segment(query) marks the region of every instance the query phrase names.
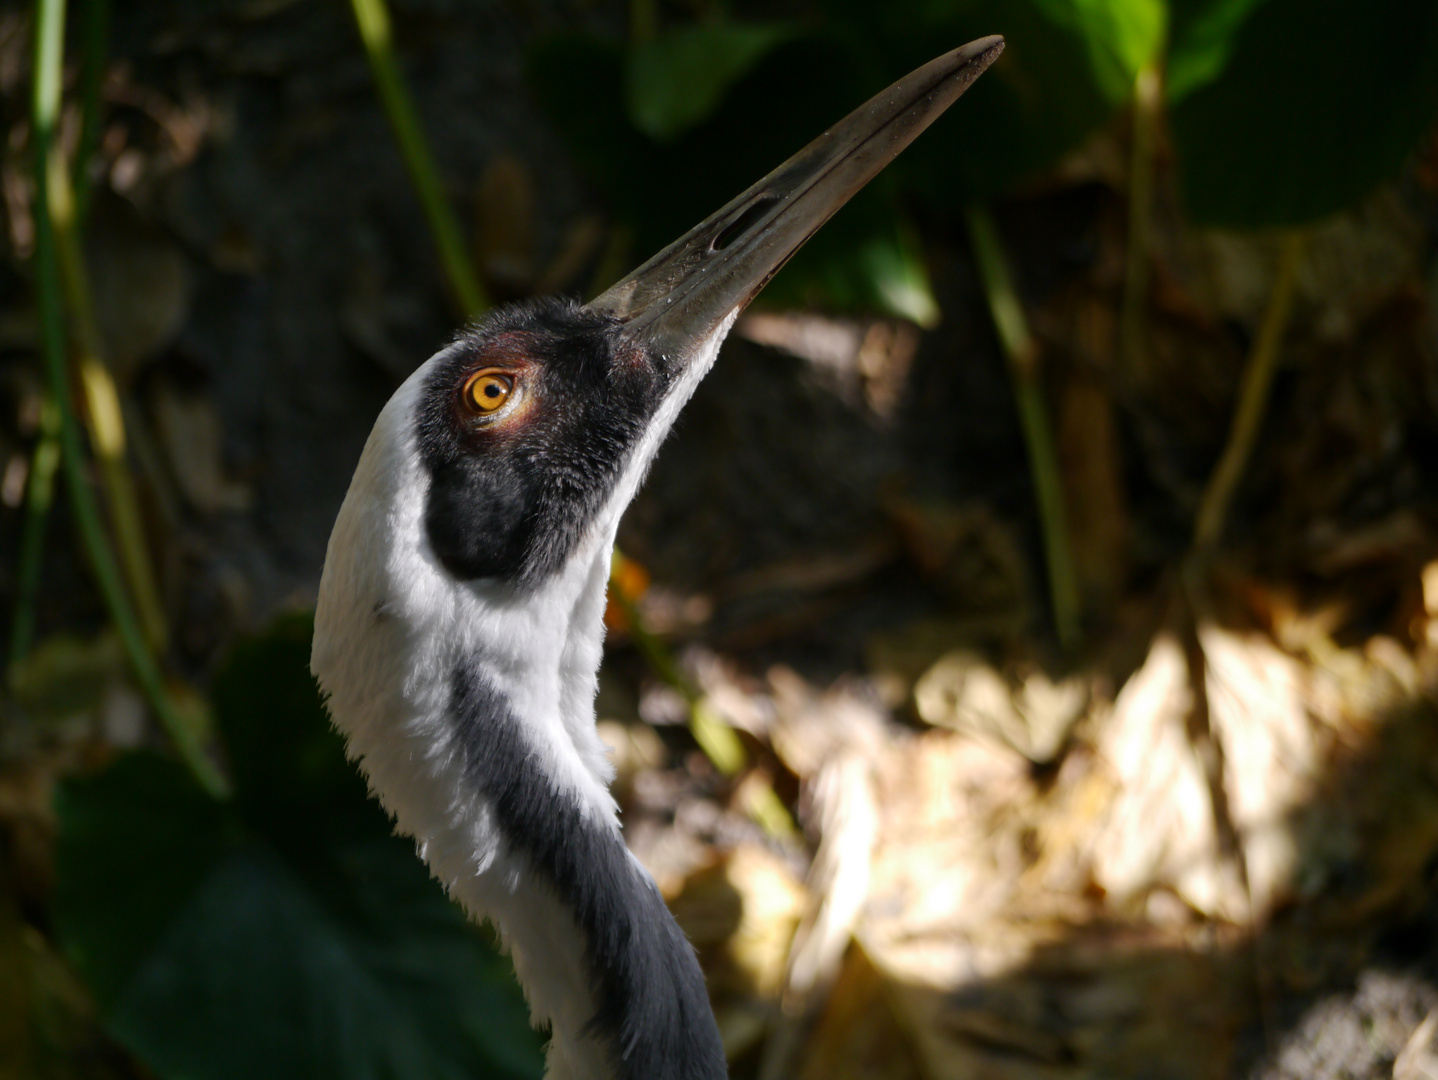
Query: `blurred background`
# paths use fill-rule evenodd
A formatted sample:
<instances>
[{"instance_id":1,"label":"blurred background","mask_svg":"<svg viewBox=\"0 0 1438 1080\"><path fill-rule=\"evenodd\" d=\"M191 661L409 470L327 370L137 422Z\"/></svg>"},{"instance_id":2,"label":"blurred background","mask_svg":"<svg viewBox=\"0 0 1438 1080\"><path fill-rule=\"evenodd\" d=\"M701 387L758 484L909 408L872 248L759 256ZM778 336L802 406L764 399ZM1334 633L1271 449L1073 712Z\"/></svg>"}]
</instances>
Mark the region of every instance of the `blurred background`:
<instances>
[{"instance_id":1,"label":"blurred background","mask_svg":"<svg viewBox=\"0 0 1438 1080\"><path fill-rule=\"evenodd\" d=\"M57 1078L538 1078L542 1045L490 933L466 925L346 765L306 672L312 607L328 533L371 423L391 391L465 319L527 295L597 293L895 78L970 38L1002 32L1008 51L960 102L802 251L736 329L620 530L599 706L627 836L700 951L736 1078L1021 1079L1438 1077L1438 6L1428 0L800 0L69 0L0 7L0 607L7 673L0 705L0 1076Z\"/></svg>"}]
</instances>

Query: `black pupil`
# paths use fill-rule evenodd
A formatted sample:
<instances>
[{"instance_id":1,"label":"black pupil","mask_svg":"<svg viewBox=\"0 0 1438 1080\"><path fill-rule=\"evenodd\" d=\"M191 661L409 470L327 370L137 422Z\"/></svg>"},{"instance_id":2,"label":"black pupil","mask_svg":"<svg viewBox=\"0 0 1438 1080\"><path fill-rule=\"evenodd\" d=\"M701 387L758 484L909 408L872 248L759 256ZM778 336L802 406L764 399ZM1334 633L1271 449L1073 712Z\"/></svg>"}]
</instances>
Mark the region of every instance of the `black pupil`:
<instances>
[{"instance_id":1,"label":"black pupil","mask_svg":"<svg viewBox=\"0 0 1438 1080\"><path fill-rule=\"evenodd\" d=\"M493 399L499 397L501 393L501 389L497 382L491 382L486 384L483 391L486 397Z\"/></svg>"}]
</instances>

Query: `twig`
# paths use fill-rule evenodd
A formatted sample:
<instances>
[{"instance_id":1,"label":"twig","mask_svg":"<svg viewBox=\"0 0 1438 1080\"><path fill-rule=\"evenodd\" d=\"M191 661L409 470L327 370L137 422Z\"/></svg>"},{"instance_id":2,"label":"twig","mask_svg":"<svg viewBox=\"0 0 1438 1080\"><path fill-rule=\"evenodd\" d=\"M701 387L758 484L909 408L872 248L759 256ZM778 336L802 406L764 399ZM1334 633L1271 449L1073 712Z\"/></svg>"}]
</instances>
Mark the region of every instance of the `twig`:
<instances>
[{"instance_id":1,"label":"twig","mask_svg":"<svg viewBox=\"0 0 1438 1080\"><path fill-rule=\"evenodd\" d=\"M1068 534L1059 466L1039 377L1039 347L1031 333L1018 298L998 232L987 208L978 203L969 205L966 214L969 233L986 298L1008 365L1029 457L1043 534L1055 630L1061 647L1071 649L1080 639L1080 604Z\"/></svg>"},{"instance_id":2,"label":"twig","mask_svg":"<svg viewBox=\"0 0 1438 1080\"><path fill-rule=\"evenodd\" d=\"M465 245L463 235L444 192L412 102L399 73L392 47L391 23L384 0L351 0L356 21L382 102L437 247L450 286L465 317L474 318L490 305Z\"/></svg>"},{"instance_id":3,"label":"twig","mask_svg":"<svg viewBox=\"0 0 1438 1080\"><path fill-rule=\"evenodd\" d=\"M1161 104L1161 83L1156 62L1151 61L1141 67L1135 81L1133 104L1131 153L1129 179L1128 226L1124 287L1119 326L1119 345L1124 374L1132 380L1141 382L1147 370L1143 339L1148 288L1148 263L1150 242L1155 139Z\"/></svg>"},{"instance_id":4,"label":"twig","mask_svg":"<svg viewBox=\"0 0 1438 1080\"><path fill-rule=\"evenodd\" d=\"M69 404L69 383L65 354L65 331L57 238L51 207L51 192L65 187L63 165L53 143L60 102L65 10L64 0L37 0L33 84L32 121L35 144L35 176L36 276L43 352L51 396L58 410L61 459L76 520L100 589L138 682L187 765L207 790L219 796L226 790L223 778L207 759L171 702L155 659L150 652L125 592L116 563L104 534L98 510L86 479L80 430Z\"/></svg>"},{"instance_id":5,"label":"twig","mask_svg":"<svg viewBox=\"0 0 1438 1080\"><path fill-rule=\"evenodd\" d=\"M17 595L10 640L9 665L12 670L28 653L34 636L36 612L50 510L53 503L54 477L60 461L59 412L53 400L46 394L42 399L38 437L32 454L27 483L26 506L17 576Z\"/></svg>"},{"instance_id":6,"label":"twig","mask_svg":"<svg viewBox=\"0 0 1438 1080\"><path fill-rule=\"evenodd\" d=\"M1261 915L1254 897L1248 845L1234 818L1232 794L1225 778L1227 753L1221 733L1213 721L1210 690L1211 671L1202 639L1203 627L1216 621L1208 587L1204 552L1194 553L1184 560L1179 572L1177 614L1193 703L1187 719L1186 733L1195 759L1204 773L1220 854L1233 867L1244 896L1259 1023L1266 1051L1272 1052L1275 1033L1280 1030L1275 1005L1277 991L1267 955L1266 915Z\"/></svg>"},{"instance_id":7,"label":"twig","mask_svg":"<svg viewBox=\"0 0 1438 1080\"><path fill-rule=\"evenodd\" d=\"M1298 271L1302 263L1303 245L1302 234L1293 232L1283 238L1277 276L1245 369L1232 425L1226 446L1204 492L1195 526L1194 547L1201 550L1212 546L1221 538L1232 500L1252 452L1267 405L1282 341L1289 319Z\"/></svg>"}]
</instances>

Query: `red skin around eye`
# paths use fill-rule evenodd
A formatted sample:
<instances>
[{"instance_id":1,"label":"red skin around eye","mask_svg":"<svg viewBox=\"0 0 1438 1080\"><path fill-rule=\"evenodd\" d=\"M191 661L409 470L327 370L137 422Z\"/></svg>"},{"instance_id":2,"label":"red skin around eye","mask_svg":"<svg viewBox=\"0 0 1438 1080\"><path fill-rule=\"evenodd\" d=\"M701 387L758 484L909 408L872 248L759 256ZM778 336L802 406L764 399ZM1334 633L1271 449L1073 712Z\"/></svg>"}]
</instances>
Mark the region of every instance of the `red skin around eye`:
<instances>
[{"instance_id":1,"label":"red skin around eye","mask_svg":"<svg viewBox=\"0 0 1438 1080\"><path fill-rule=\"evenodd\" d=\"M539 395L526 392L526 382L531 381L537 365L528 353L528 334L506 333L495 338L461 375L454 389L454 414L456 423L467 441L476 449L512 438L521 432L531 418ZM472 379L486 371L507 377L511 382L509 407L499 406L491 412L479 409L467 401Z\"/></svg>"}]
</instances>

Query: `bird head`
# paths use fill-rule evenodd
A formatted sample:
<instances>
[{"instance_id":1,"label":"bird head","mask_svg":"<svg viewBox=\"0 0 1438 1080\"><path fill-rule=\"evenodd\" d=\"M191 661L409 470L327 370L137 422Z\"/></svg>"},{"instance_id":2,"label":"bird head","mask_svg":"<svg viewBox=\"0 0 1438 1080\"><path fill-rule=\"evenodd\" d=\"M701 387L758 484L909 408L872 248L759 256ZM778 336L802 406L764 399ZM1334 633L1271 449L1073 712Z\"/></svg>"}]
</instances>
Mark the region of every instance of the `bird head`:
<instances>
[{"instance_id":1,"label":"bird head","mask_svg":"<svg viewBox=\"0 0 1438 1080\"><path fill-rule=\"evenodd\" d=\"M420 407L414 417L418 449L430 477L425 537L436 558L456 580L501 579L523 588L553 576L584 541L614 525L676 415L716 358L719 345L738 314L808 238L967 88L1003 48L1000 38L973 42L921 68L837 125L588 305L549 301L505 308L463 334L425 367Z\"/></svg>"}]
</instances>

